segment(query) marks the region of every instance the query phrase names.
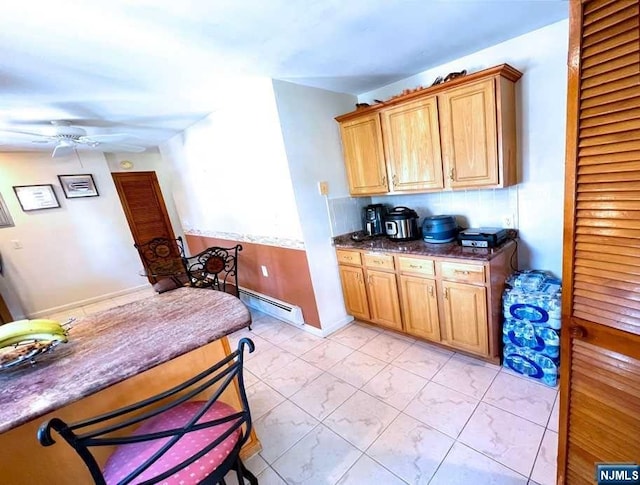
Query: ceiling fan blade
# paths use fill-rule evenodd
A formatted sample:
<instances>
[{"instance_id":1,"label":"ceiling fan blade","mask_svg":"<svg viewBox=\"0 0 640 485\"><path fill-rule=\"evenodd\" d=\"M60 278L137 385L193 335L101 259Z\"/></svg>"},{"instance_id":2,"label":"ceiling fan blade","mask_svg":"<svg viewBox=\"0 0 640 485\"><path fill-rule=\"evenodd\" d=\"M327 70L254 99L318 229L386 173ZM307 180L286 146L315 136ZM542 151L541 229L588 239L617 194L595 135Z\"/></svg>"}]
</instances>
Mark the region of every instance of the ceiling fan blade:
<instances>
[{"instance_id":1,"label":"ceiling fan blade","mask_svg":"<svg viewBox=\"0 0 640 485\"><path fill-rule=\"evenodd\" d=\"M139 138L135 136L127 134L117 133L119 134L100 134L83 136L78 139L82 143L88 142L89 143L93 142L106 143L114 143L125 142L128 140L132 141Z\"/></svg>"},{"instance_id":2,"label":"ceiling fan blade","mask_svg":"<svg viewBox=\"0 0 640 485\"><path fill-rule=\"evenodd\" d=\"M46 138L52 139L53 137L49 135L41 133L24 131L12 130L8 130L0 129L0 133L9 135L16 134L32 136L36 136Z\"/></svg>"},{"instance_id":3,"label":"ceiling fan blade","mask_svg":"<svg viewBox=\"0 0 640 485\"><path fill-rule=\"evenodd\" d=\"M72 145L64 143L59 143L61 144L56 145L52 153L52 158L54 158L72 155L75 147Z\"/></svg>"}]
</instances>

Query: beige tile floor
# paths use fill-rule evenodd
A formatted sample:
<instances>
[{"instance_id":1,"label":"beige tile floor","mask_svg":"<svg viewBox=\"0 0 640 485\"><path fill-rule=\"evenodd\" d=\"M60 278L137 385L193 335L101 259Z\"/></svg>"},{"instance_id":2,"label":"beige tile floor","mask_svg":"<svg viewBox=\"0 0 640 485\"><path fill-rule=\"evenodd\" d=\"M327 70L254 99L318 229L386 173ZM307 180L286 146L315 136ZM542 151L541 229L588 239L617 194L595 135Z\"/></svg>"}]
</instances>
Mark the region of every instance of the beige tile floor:
<instances>
[{"instance_id":1,"label":"beige tile floor","mask_svg":"<svg viewBox=\"0 0 640 485\"><path fill-rule=\"evenodd\" d=\"M356 321L327 338L319 338L264 314L253 312L252 331L244 330L229 336L232 347L242 337L249 336L256 344L256 352L246 356L245 378L254 424L264 449L245 463L257 475L261 485L303 484L315 485L476 484L554 484L558 423L558 391L519 376L506 369L391 333ZM151 289L50 315L58 319L83 315L154 295ZM226 483L238 485L234 477L230 476Z\"/></svg>"},{"instance_id":2,"label":"beige tile floor","mask_svg":"<svg viewBox=\"0 0 640 485\"><path fill-rule=\"evenodd\" d=\"M522 377L503 368L356 322L324 339L314 336L256 311L251 331L245 330L229 336L233 347L241 337L251 337L257 350L246 358L247 389L256 429L264 450L246 464L258 477L261 484L337 484L341 485L400 484L554 484L558 422L558 391Z\"/></svg>"}]
</instances>

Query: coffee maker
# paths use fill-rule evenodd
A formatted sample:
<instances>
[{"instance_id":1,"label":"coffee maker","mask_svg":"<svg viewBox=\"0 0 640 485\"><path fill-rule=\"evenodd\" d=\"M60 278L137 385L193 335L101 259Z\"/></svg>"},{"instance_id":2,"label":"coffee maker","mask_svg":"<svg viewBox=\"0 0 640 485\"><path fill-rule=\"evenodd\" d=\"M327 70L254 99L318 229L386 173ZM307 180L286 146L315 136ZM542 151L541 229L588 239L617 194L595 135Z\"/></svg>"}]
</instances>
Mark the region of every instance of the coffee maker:
<instances>
[{"instance_id":1,"label":"coffee maker","mask_svg":"<svg viewBox=\"0 0 640 485\"><path fill-rule=\"evenodd\" d=\"M377 236L385 234L384 223L385 208L383 204L371 204L363 208L363 213L364 231L369 236Z\"/></svg>"}]
</instances>

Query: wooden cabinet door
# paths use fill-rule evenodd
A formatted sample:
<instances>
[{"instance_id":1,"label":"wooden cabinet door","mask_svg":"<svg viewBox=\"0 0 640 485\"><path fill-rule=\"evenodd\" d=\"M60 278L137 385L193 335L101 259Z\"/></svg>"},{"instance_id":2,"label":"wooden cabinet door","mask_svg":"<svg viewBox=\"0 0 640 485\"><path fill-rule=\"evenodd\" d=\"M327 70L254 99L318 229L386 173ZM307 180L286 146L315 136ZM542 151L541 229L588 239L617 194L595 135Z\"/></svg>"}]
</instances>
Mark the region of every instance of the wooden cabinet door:
<instances>
[{"instance_id":1,"label":"wooden cabinet door","mask_svg":"<svg viewBox=\"0 0 640 485\"><path fill-rule=\"evenodd\" d=\"M391 190L396 191L421 191L444 188L436 96L415 102L402 105L381 111L383 128L385 153L391 177Z\"/></svg>"},{"instance_id":2,"label":"wooden cabinet door","mask_svg":"<svg viewBox=\"0 0 640 485\"><path fill-rule=\"evenodd\" d=\"M440 342L440 333L437 298L436 288L436 284L435 280L410 276L402 275L400 277L402 309L404 317L405 331L410 334L430 340L436 341Z\"/></svg>"},{"instance_id":3,"label":"wooden cabinet door","mask_svg":"<svg viewBox=\"0 0 640 485\"><path fill-rule=\"evenodd\" d=\"M368 270L367 276L369 303L371 314L371 321L390 328L398 330L402 330L402 324L396 278L395 274Z\"/></svg>"},{"instance_id":4,"label":"wooden cabinet door","mask_svg":"<svg viewBox=\"0 0 640 485\"><path fill-rule=\"evenodd\" d=\"M491 78L480 82L451 89L438 95L439 102L441 135L445 182L449 188L470 188L497 185L499 181L497 142L496 100L495 91L495 80Z\"/></svg>"},{"instance_id":5,"label":"wooden cabinet door","mask_svg":"<svg viewBox=\"0 0 640 485\"><path fill-rule=\"evenodd\" d=\"M443 295L443 311L447 333L446 342L454 347L484 356L488 355L488 332L486 288L466 284L442 281Z\"/></svg>"},{"instance_id":6,"label":"wooden cabinet door","mask_svg":"<svg viewBox=\"0 0 640 485\"><path fill-rule=\"evenodd\" d=\"M388 185L382 140L381 126L378 113L374 113L341 123L340 126L344 157L350 192L353 195L360 195L379 194L388 192Z\"/></svg>"},{"instance_id":7,"label":"wooden cabinet door","mask_svg":"<svg viewBox=\"0 0 640 485\"><path fill-rule=\"evenodd\" d=\"M370 316L369 311L363 272L362 268L349 266L340 265L339 269L345 305L349 314L357 318L369 320Z\"/></svg>"}]
</instances>

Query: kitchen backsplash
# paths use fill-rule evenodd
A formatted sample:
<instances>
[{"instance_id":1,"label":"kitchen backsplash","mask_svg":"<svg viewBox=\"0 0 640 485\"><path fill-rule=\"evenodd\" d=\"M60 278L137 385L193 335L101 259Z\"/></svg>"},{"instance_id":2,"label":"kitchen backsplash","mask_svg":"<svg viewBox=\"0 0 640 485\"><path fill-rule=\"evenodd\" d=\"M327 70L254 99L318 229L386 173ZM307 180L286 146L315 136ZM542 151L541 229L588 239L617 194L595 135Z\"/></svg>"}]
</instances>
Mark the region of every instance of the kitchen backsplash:
<instances>
[{"instance_id":1,"label":"kitchen backsplash","mask_svg":"<svg viewBox=\"0 0 640 485\"><path fill-rule=\"evenodd\" d=\"M435 193L385 196L372 197L372 202L387 204L391 206L406 206L415 210L420 218L419 224L425 216L439 215L443 214L456 216L459 225L463 227L503 227L503 221L505 217L514 218L514 227L518 228L518 185L509 188L499 189L456 191L448 191Z\"/></svg>"},{"instance_id":2,"label":"kitchen backsplash","mask_svg":"<svg viewBox=\"0 0 640 485\"><path fill-rule=\"evenodd\" d=\"M370 197L360 197L356 198L348 197L327 199L327 204L332 232L332 236L336 236L360 230L363 228L362 216L364 207L372 203Z\"/></svg>"},{"instance_id":3,"label":"kitchen backsplash","mask_svg":"<svg viewBox=\"0 0 640 485\"><path fill-rule=\"evenodd\" d=\"M385 196L355 198L349 197L327 199L328 210L333 236L344 234L355 231L362 230L362 211L365 206L372 203L381 203L386 205L390 208L398 206L406 206L415 210L420 218L420 225L425 216L444 214L456 216L459 225L466 227L503 227L503 221L505 217L514 218L514 227L518 228L518 185L503 189L476 190L460 191L448 191L435 193Z\"/></svg>"}]
</instances>

